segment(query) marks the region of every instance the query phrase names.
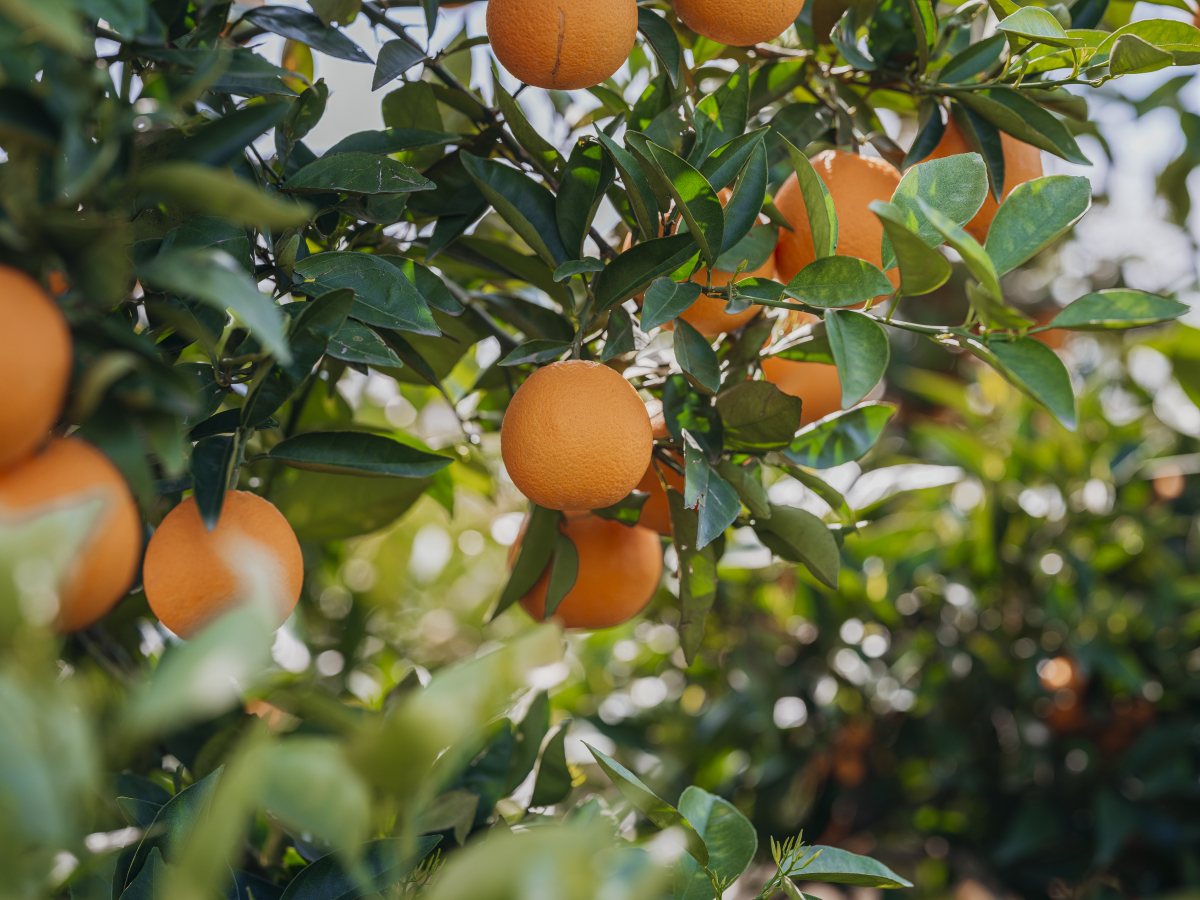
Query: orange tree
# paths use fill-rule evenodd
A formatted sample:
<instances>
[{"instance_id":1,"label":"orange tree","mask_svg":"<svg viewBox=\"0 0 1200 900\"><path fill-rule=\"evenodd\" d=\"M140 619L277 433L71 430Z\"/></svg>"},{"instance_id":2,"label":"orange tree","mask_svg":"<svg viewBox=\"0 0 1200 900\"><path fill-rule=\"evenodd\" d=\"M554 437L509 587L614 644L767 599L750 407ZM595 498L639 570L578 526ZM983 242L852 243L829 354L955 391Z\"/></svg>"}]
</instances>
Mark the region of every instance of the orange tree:
<instances>
[{"instance_id":1,"label":"orange tree","mask_svg":"<svg viewBox=\"0 0 1200 900\"><path fill-rule=\"evenodd\" d=\"M536 459L525 491L539 494L494 617L545 581L541 617L551 619L590 578L564 510L636 525L658 479L670 513L683 661L694 662L717 589L716 569L730 526L750 526L765 546L831 588L861 522L845 497L815 473L870 451L894 409L868 400L889 364L889 329L972 353L1072 429L1077 416L1070 376L1033 321L1006 301L999 278L1063 236L1091 203L1086 178L1049 175L1017 184L1019 143L1085 164L1073 135L1088 129L1085 98L1066 89L1200 59L1200 29L1163 19L1129 23L1123 4L1018 7L1005 0L937 10L926 0L804 5L705 2L592 5L492 0L487 21L499 62L550 96L572 136L568 149L550 143L494 69L489 90L473 89L466 37L439 51L420 44L375 0L298 7L103 0L6 1L0 8L0 90L2 319L13 349L0 363L11 397L1 410L0 541L3 887L11 895L352 897L374 892L523 896L537 889L573 896L657 896L666 890L651 857L630 844L609 813L633 810L682 836L676 896L714 896L752 861L758 835L735 806L696 787L671 806L603 752L593 758L620 793L560 809L574 781L541 688L562 674L560 631L549 624L419 686L415 674L369 708L348 705L268 664L271 632L296 604L304 549L390 524L424 492L452 504L454 482L493 478L491 437L537 373L583 368L615 385L573 405L568 391L526 417L535 453L569 440L587 464ZM450 452L437 452L396 430L357 421L336 392L349 370L377 372L446 397L461 427ZM312 75L312 52L375 66L374 87L404 82L382 99L386 129L352 134L318 155L304 141L325 112L330 90ZM791 877L894 888L907 882L880 864L833 847L812 852L794 839L770 846L777 868L760 889L798 894ZM1162 323L1186 310L1172 299L1123 288L1086 295L1060 312L1050 327L1089 330ZM803 427L805 379L782 390L760 376L768 359L838 379L841 408ZM967 268L965 317L940 325L908 320L905 311L952 276L945 244ZM440 851L499 820L497 802L531 780L514 835L497 834L441 864ZM763 483L784 472L825 501L831 520L769 498ZM132 537L100 553L136 500L149 542L145 569L128 562ZM362 16L388 36L374 61L334 24ZM880 123L884 109L916 123L910 148L899 147ZM280 66L252 49L266 32L288 39ZM580 118L559 88L587 88L591 110ZM487 340L501 355L484 367L467 351ZM620 414L636 391L662 408ZM153 608L188 636L186 643L154 625ZM601 206L617 215L609 234L595 227ZM89 455L94 475L59 459Z\"/></svg>"}]
</instances>

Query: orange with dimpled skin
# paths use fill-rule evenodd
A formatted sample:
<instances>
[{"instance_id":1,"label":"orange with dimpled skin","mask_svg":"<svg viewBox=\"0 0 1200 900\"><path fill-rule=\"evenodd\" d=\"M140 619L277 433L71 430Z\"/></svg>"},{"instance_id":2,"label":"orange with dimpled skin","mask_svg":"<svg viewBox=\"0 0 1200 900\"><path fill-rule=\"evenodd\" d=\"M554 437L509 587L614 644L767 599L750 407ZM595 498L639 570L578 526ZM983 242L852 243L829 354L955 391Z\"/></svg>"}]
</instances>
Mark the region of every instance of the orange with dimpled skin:
<instances>
[{"instance_id":1,"label":"orange with dimpled skin","mask_svg":"<svg viewBox=\"0 0 1200 900\"><path fill-rule=\"evenodd\" d=\"M720 43L733 46L747 46L775 39L792 24L803 8L805 0L704 0L674 0L675 13L691 30Z\"/></svg>"}]
</instances>

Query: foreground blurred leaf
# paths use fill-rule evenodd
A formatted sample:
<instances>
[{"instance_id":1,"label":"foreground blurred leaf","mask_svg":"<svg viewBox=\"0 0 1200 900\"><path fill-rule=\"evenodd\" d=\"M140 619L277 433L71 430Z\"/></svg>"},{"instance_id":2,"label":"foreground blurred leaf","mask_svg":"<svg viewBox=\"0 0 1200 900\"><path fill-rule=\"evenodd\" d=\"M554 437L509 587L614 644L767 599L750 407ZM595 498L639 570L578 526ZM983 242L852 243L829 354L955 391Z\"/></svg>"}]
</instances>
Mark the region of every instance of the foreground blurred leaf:
<instances>
[{"instance_id":1,"label":"foreground blurred leaf","mask_svg":"<svg viewBox=\"0 0 1200 900\"><path fill-rule=\"evenodd\" d=\"M312 211L308 206L289 199L282 199L266 193L252 183L235 177L231 172L192 162L177 161L162 164L139 175L135 183L139 191L163 198L184 208L219 216L244 225L280 229L302 226L309 221Z\"/></svg>"}]
</instances>

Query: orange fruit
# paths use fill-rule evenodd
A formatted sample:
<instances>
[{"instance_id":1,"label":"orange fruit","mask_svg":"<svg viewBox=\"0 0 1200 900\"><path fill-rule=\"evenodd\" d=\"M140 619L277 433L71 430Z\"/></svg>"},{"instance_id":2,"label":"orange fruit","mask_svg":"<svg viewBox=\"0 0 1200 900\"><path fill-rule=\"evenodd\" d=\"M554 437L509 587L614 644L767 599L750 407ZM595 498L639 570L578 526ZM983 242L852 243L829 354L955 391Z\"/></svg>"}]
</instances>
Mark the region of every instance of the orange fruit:
<instances>
[{"instance_id":1,"label":"orange fruit","mask_svg":"<svg viewBox=\"0 0 1200 900\"><path fill-rule=\"evenodd\" d=\"M789 360L777 357L768 357L760 360L765 379L785 393L798 397L803 401L801 423L802 427L840 410L842 394L839 374L835 365L814 362ZM817 321L817 316L805 313L790 313L785 327L788 333L809 323Z\"/></svg>"},{"instance_id":2,"label":"orange fruit","mask_svg":"<svg viewBox=\"0 0 1200 900\"><path fill-rule=\"evenodd\" d=\"M80 504L88 504L81 514L94 514L87 536L58 588L57 628L64 633L87 628L105 615L127 592L136 575L142 547L141 518L129 488L119 470L100 450L78 438L54 438L45 451L0 474L0 521L21 521Z\"/></svg>"},{"instance_id":3,"label":"orange fruit","mask_svg":"<svg viewBox=\"0 0 1200 900\"><path fill-rule=\"evenodd\" d=\"M900 181L900 172L879 157L867 157L836 150L825 150L812 159L812 165L830 192L838 220L837 254L862 259L878 267L882 266L881 248L883 232L882 224L869 208L870 201L878 200L889 201ZM775 257L779 280L788 283L803 268L815 260L815 251L805 205L797 178L794 173L787 179L775 198L775 205L795 230L780 229ZM893 270L887 275L895 286L899 283L898 270Z\"/></svg>"},{"instance_id":4,"label":"orange fruit","mask_svg":"<svg viewBox=\"0 0 1200 900\"><path fill-rule=\"evenodd\" d=\"M599 3L588 0L490 0L486 15L486 26L492 49L500 63L516 78L533 86L567 91L595 86L614 74L627 59L635 44L637 29L637 0L603 0Z\"/></svg>"},{"instance_id":5,"label":"orange fruit","mask_svg":"<svg viewBox=\"0 0 1200 900\"><path fill-rule=\"evenodd\" d=\"M303 562L300 547L291 526L275 506L256 494L231 490L226 493L219 521L212 533L206 529L194 497L187 498L166 516L150 540L143 565L143 579L146 597L153 612L166 627L181 637L189 637L223 613L246 601L268 603L277 628L289 617L297 602L303 585Z\"/></svg>"},{"instance_id":6,"label":"orange fruit","mask_svg":"<svg viewBox=\"0 0 1200 900\"><path fill-rule=\"evenodd\" d=\"M660 583L663 566L661 540L656 532L641 526L630 527L586 513L571 513L560 526L560 531L573 541L580 557L576 584L565 596L552 617L565 628L607 628L623 623L641 612L653 597ZM543 621L550 566L537 583L519 602L535 620ZM519 542L509 551L510 561L515 559Z\"/></svg>"},{"instance_id":7,"label":"orange fruit","mask_svg":"<svg viewBox=\"0 0 1200 900\"><path fill-rule=\"evenodd\" d=\"M1002 199L1006 198L1018 185L1043 176L1041 150L1001 132L1001 139L1005 169ZM956 121L951 117L948 122L942 138L931 154L926 159L931 160L974 151ZM963 228L979 242L983 243L999 206L990 189L979 211Z\"/></svg>"},{"instance_id":8,"label":"orange fruit","mask_svg":"<svg viewBox=\"0 0 1200 900\"><path fill-rule=\"evenodd\" d=\"M652 462L636 489L651 494L642 508L639 525L657 532L664 536L673 536L673 531L668 498ZM685 479L668 466L662 464L660 468L669 486L674 488L682 494L684 490ZM671 454L682 467L683 460L676 454Z\"/></svg>"},{"instance_id":9,"label":"orange fruit","mask_svg":"<svg viewBox=\"0 0 1200 900\"><path fill-rule=\"evenodd\" d=\"M501 434L501 452L509 476L526 497L542 507L559 510L588 510L608 507L626 497L639 483L649 462L653 447L652 428L646 407L631 384L613 369L593 361L571 360L551 364L535 371L518 389L505 413Z\"/></svg>"},{"instance_id":10,"label":"orange fruit","mask_svg":"<svg viewBox=\"0 0 1200 900\"><path fill-rule=\"evenodd\" d=\"M789 27L800 13L805 0L701 0L674 0L675 13L691 30L720 43L733 46L747 46L773 40Z\"/></svg>"},{"instance_id":11,"label":"orange fruit","mask_svg":"<svg viewBox=\"0 0 1200 900\"><path fill-rule=\"evenodd\" d=\"M44 440L60 414L68 388L73 358L70 331L58 307L35 280L20 270L0 265L0 333L8 338L4 352L0 354L0 382L9 387L0 406L0 469L7 468L30 456Z\"/></svg>"}]
</instances>

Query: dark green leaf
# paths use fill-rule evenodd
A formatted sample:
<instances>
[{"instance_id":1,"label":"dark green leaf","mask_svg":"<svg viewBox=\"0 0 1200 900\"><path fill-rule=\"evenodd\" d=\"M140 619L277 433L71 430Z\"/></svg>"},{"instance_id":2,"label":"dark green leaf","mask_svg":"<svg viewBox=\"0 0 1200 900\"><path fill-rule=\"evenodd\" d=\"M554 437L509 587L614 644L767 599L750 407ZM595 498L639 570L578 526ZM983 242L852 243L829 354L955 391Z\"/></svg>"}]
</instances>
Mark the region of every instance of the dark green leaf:
<instances>
[{"instance_id":1,"label":"dark green leaf","mask_svg":"<svg viewBox=\"0 0 1200 900\"><path fill-rule=\"evenodd\" d=\"M315 84L305 89L298 98L290 104L289 110L276 127L274 136L276 149L280 160L288 160L296 144L316 126L322 117L326 108L329 90L322 79Z\"/></svg>"},{"instance_id":2,"label":"dark green leaf","mask_svg":"<svg viewBox=\"0 0 1200 900\"><path fill-rule=\"evenodd\" d=\"M724 226L724 213L716 192L699 171L670 151L651 142L646 143L652 159L666 177L670 193L684 218L703 255L711 264L721 252Z\"/></svg>"},{"instance_id":3,"label":"dark green leaf","mask_svg":"<svg viewBox=\"0 0 1200 900\"><path fill-rule=\"evenodd\" d=\"M785 285L770 279L760 278L750 278L737 282L736 286L739 298L747 298L751 301L772 300L780 300L785 290Z\"/></svg>"},{"instance_id":4,"label":"dark green leaf","mask_svg":"<svg viewBox=\"0 0 1200 900\"><path fill-rule=\"evenodd\" d=\"M674 340L673 344L677 361L683 370L694 377L705 388L714 393L720 389L721 379L720 364L716 354L708 340L691 325L678 317L675 321Z\"/></svg>"},{"instance_id":5,"label":"dark green leaf","mask_svg":"<svg viewBox=\"0 0 1200 900\"><path fill-rule=\"evenodd\" d=\"M1002 130L1017 138L1069 161L1084 165L1092 164L1079 149L1068 128L1049 112L1017 91L1009 88L996 87L980 91L964 91L956 94L956 99Z\"/></svg>"},{"instance_id":6,"label":"dark green leaf","mask_svg":"<svg viewBox=\"0 0 1200 900\"><path fill-rule=\"evenodd\" d=\"M381 254L379 258L399 269L406 279L414 286L430 307L453 316L462 315L463 307L450 291L443 280L429 268L405 257L386 254Z\"/></svg>"},{"instance_id":7,"label":"dark green leaf","mask_svg":"<svg viewBox=\"0 0 1200 900\"><path fill-rule=\"evenodd\" d=\"M428 833L452 830L456 843L461 846L469 835L475 823L479 810L481 798L479 794L468 790L456 789L441 793L422 813L417 822L417 827L421 833Z\"/></svg>"},{"instance_id":8,"label":"dark green leaf","mask_svg":"<svg viewBox=\"0 0 1200 900\"><path fill-rule=\"evenodd\" d=\"M749 509L752 515L762 517L770 517L770 507L769 498L761 480L760 468L757 464L748 466L735 464L728 457L722 457L717 464L717 473L732 486L743 504Z\"/></svg>"},{"instance_id":9,"label":"dark green leaf","mask_svg":"<svg viewBox=\"0 0 1200 900\"><path fill-rule=\"evenodd\" d=\"M683 58L682 50L674 31L666 21L651 9L638 7L638 30L641 31L660 60L673 85L677 85L680 81Z\"/></svg>"},{"instance_id":10,"label":"dark green leaf","mask_svg":"<svg viewBox=\"0 0 1200 900\"><path fill-rule=\"evenodd\" d=\"M746 129L749 110L749 96L750 78L748 64L742 63L715 92L701 99L697 104L694 116L697 138L696 143L689 155L689 160L699 167L713 150L743 135Z\"/></svg>"},{"instance_id":11,"label":"dark green leaf","mask_svg":"<svg viewBox=\"0 0 1200 900\"><path fill-rule=\"evenodd\" d=\"M1068 371L1054 350L1034 338L1025 337L1013 342L995 341L986 346L974 340L968 342L967 347L975 355L992 365L1020 389L1049 410L1068 429L1073 431L1076 426L1075 398Z\"/></svg>"},{"instance_id":12,"label":"dark green leaf","mask_svg":"<svg viewBox=\"0 0 1200 900\"><path fill-rule=\"evenodd\" d=\"M501 613L531 590L550 564L555 550L562 514L558 511L533 505L509 579L489 620L494 619Z\"/></svg>"},{"instance_id":13,"label":"dark green leaf","mask_svg":"<svg viewBox=\"0 0 1200 900\"><path fill-rule=\"evenodd\" d=\"M720 797L690 785L679 799L679 810L695 828L704 841L709 853L709 870L725 883L731 883L748 867L758 847L757 833L751 822L732 804ZM709 877L692 857L681 857L677 862L674 875L674 900L712 900L713 890Z\"/></svg>"},{"instance_id":14,"label":"dark green leaf","mask_svg":"<svg viewBox=\"0 0 1200 900\"><path fill-rule=\"evenodd\" d=\"M656 826L661 829L678 828L682 831L686 851L703 866L708 866L709 855L704 842L690 822L673 807L658 797L635 775L623 766L585 742L587 747L601 768L627 800Z\"/></svg>"},{"instance_id":15,"label":"dark green leaf","mask_svg":"<svg viewBox=\"0 0 1200 900\"><path fill-rule=\"evenodd\" d=\"M357 194L389 194L433 190L435 185L414 170L388 157L364 152L350 151L322 157L304 167L287 179L281 190L296 193L324 193L333 192Z\"/></svg>"},{"instance_id":16,"label":"dark green leaf","mask_svg":"<svg viewBox=\"0 0 1200 900\"><path fill-rule=\"evenodd\" d=\"M725 223L721 248L721 257L733 253L746 237L758 229L764 227L774 230L772 226L760 226L756 224L763 206L769 176L765 144L761 142L755 145L750 159L738 184L725 208ZM717 271L733 271L737 268L723 268L723 259L718 258L716 267ZM748 271L755 271L760 264L748 266Z\"/></svg>"},{"instance_id":17,"label":"dark green leaf","mask_svg":"<svg viewBox=\"0 0 1200 900\"><path fill-rule=\"evenodd\" d=\"M900 271L900 285L897 290L898 296L913 296L928 293L942 286L951 276L951 267L946 258L928 245L917 235L904 226L905 216L896 206L880 201L871 201L870 208L881 221Z\"/></svg>"},{"instance_id":18,"label":"dark green leaf","mask_svg":"<svg viewBox=\"0 0 1200 900\"><path fill-rule=\"evenodd\" d=\"M1050 324L1051 328L1068 328L1074 330L1105 330L1117 328L1130 328L1159 323L1180 317L1189 311L1189 306L1174 300L1145 292L1129 289L1105 289L1077 299L1060 312Z\"/></svg>"},{"instance_id":19,"label":"dark green leaf","mask_svg":"<svg viewBox=\"0 0 1200 900\"><path fill-rule=\"evenodd\" d=\"M505 794L510 793L523 783L529 774L533 772L541 746L550 726L550 706L547 692L539 691L534 696L522 720L515 730L511 766L505 786Z\"/></svg>"},{"instance_id":20,"label":"dark green leaf","mask_svg":"<svg viewBox=\"0 0 1200 900\"><path fill-rule=\"evenodd\" d=\"M529 123L524 111L519 104L498 81L494 79L493 86L496 102L504 116L504 120L520 145L536 160L549 170L553 171L562 166L564 161L556 148L549 142Z\"/></svg>"},{"instance_id":21,"label":"dark green leaf","mask_svg":"<svg viewBox=\"0 0 1200 900\"><path fill-rule=\"evenodd\" d=\"M401 360L372 329L354 320L347 320L339 331L330 341L327 347L327 353L330 357L344 362L381 368L400 368L403 364Z\"/></svg>"},{"instance_id":22,"label":"dark green leaf","mask_svg":"<svg viewBox=\"0 0 1200 900\"><path fill-rule=\"evenodd\" d=\"M281 900L354 900L383 891L404 879L441 841L441 835L417 837L413 851L405 855L403 839L384 839L369 842L363 846L361 866L349 868L339 854L324 856L302 869L285 889Z\"/></svg>"},{"instance_id":23,"label":"dark green leaf","mask_svg":"<svg viewBox=\"0 0 1200 900\"><path fill-rule=\"evenodd\" d=\"M559 358L573 346L571 341L564 342L549 340L533 340L519 346L513 350L497 364L504 366L511 366L527 364L541 364L550 362Z\"/></svg>"},{"instance_id":24,"label":"dark green leaf","mask_svg":"<svg viewBox=\"0 0 1200 900\"><path fill-rule=\"evenodd\" d=\"M696 550L702 550L723 534L740 514L741 502L736 490L711 466L700 445L685 431L684 436L685 464L685 486L684 503L688 509L696 508L699 517L696 538Z\"/></svg>"},{"instance_id":25,"label":"dark green leaf","mask_svg":"<svg viewBox=\"0 0 1200 900\"><path fill-rule=\"evenodd\" d=\"M786 458L800 466L822 470L860 459L874 446L896 410L894 405L882 403L871 403L838 412L801 430L783 453Z\"/></svg>"},{"instance_id":26,"label":"dark green leaf","mask_svg":"<svg viewBox=\"0 0 1200 900\"><path fill-rule=\"evenodd\" d=\"M375 91L399 77L406 71L424 59L425 55L420 49L401 39L386 41L379 50L377 65L373 76L371 90Z\"/></svg>"},{"instance_id":27,"label":"dark green leaf","mask_svg":"<svg viewBox=\"0 0 1200 900\"><path fill-rule=\"evenodd\" d=\"M728 186L746 166L759 143L763 141L769 127L765 126L740 136L716 149L704 162L699 171L715 190L719 191Z\"/></svg>"},{"instance_id":28,"label":"dark green leaf","mask_svg":"<svg viewBox=\"0 0 1200 900\"><path fill-rule=\"evenodd\" d=\"M855 257L835 255L818 258L800 270L784 290L787 295L809 305L828 308L852 306L874 298L891 294L894 290L886 275L871 263Z\"/></svg>"},{"instance_id":29,"label":"dark green leaf","mask_svg":"<svg viewBox=\"0 0 1200 900\"><path fill-rule=\"evenodd\" d=\"M241 21L259 26L268 31L305 44L314 49L336 58L371 64L372 60L360 47L336 29L327 27L318 16L305 11L284 6L265 6L252 9L243 14Z\"/></svg>"},{"instance_id":30,"label":"dark green leaf","mask_svg":"<svg viewBox=\"0 0 1200 900\"><path fill-rule=\"evenodd\" d=\"M176 861L207 804L223 770L219 768L206 777L176 794L160 809L153 826L143 834L134 851L124 880L114 879L114 892L117 896L141 871L153 851L157 849L168 863Z\"/></svg>"},{"instance_id":31,"label":"dark green leaf","mask_svg":"<svg viewBox=\"0 0 1200 900\"><path fill-rule=\"evenodd\" d=\"M871 316L851 310L827 310L825 320L829 343L837 366L842 388L842 406L846 408L858 403L879 383L885 373L890 357L890 345L882 326Z\"/></svg>"},{"instance_id":32,"label":"dark green leaf","mask_svg":"<svg viewBox=\"0 0 1200 900\"><path fill-rule=\"evenodd\" d=\"M288 111L290 105L285 101L274 101L252 105L234 111L201 128L181 143L170 156L175 159L192 161L218 167L228 164L241 154L247 147L268 130Z\"/></svg>"},{"instance_id":33,"label":"dark green leaf","mask_svg":"<svg viewBox=\"0 0 1200 900\"><path fill-rule=\"evenodd\" d=\"M606 266L597 278L594 287L597 313L602 311L637 294L656 278L674 272L697 253L698 246L691 232L642 242L631 247Z\"/></svg>"},{"instance_id":34,"label":"dark green leaf","mask_svg":"<svg viewBox=\"0 0 1200 900\"><path fill-rule=\"evenodd\" d=\"M460 135L410 128L389 128L384 130L356 132L344 138L327 150L322 158L348 152L361 152L382 155L408 150L439 146L449 143L455 143L462 140Z\"/></svg>"},{"instance_id":35,"label":"dark green leaf","mask_svg":"<svg viewBox=\"0 0 1200 900\"><path fill-rule=\"evenodd\" d=\"M1025 6L998 22L997 29L1010 35L1014 35L1034 42L1057 47L1080 47L1084 42L1082 38L1069 36L1055 17L1044 9L1032 6Z\"/></svg>"},{"instance_id":36,"label":"dark green leaf","mask_svg":"<svg viewBox=\"0 0 1200 900\"><path fill-rule=\"evenodd\" d=\"M300 540L323 543L374 532L390 524L403 514L426 492L432 482L428 479L359 477L289 469L280 472L271 484L270 500L277 506L292 526Z\"/></svg>"},{"instance_id":37,"label":"dark green leaf","mask_svg":"<svg viewBox=\"0 0 1200 900\"><path fill-rule=\"evenodd\" d=\"M947 84L959 84L987 71L999 61L1007 41L1003 34L995 34L990 37L972 44L952 58L938 73L938 81ZM927 153L918 158L924 158Z\"/></svg>"},{"instance_id":38,"label":"dark green leaf","mask_svg":"<svg viewBox=\"0 0 1200 900\"><path fill-rule=\"evenodd\" d=\"M433 336L441 334L424 299L413 284L384 259L371 254L347 251L333 251L313 255L296 263L295 274L305 282L293 286L293 290L315 296L337 288L349 288L356 293L350 316L367 324Z\"/></svg>"},{"instance_id":39,"label":"dark green leaf","mask_svg":"<svg viewBox=\"0 0 1200 900\"><path fill-rule=\"evenodd\" d=\"M679 562L679 591L681 616L679 626L681 648L688 666L692 664L702 641L706 618L715 600L718 582L715 545L710 544L702 549L697 548L698 512L685 507L684 497L675 488L667 486L667 493L673 530L673 540Z\"/></svg>"},{"instance_id":40,"label":"dark green leaf","mask_svg":"<svg viewBox=\"0 0 1200 900\"><path fill-rule=\"evenodd\" d=\"M1005 149L1000 130L985 118L961 104L951 102L951 113L970 146L983 157L988 172L989 188L994 199L999 203L1003 197L1003 190L1006 174Z\"/></svg>"},{"instance_id":41,"label":"dark green leaf","mask_svg":"<svg viewBox=\"0 0 1200 900\"><path fill-rule=\"evenodd\" d=\"M136 878L129 884L121 895L122 900L154 900L162 895L167 879L167 872L159 847L153 847Z\"/></svg>"},{"instance_id":42,"label":"dark green leaf","mask_svg":"<svg viewBox=\"0 0 1200 900\"><path fill-rule=\"evenodd\" d=\"M363 432L331 431L327 432L310 432L289 438L274 446L265 456L295 468L332 474L401 478L419 478L433 475L454 461L448 457L433 454L382 436Z\"/></svg>"},{"instance_id":43,"label":"dark green leaf","mask_svg":"<svg viewBox=\"0 0 1200 900\"><path fill-rule=\"evenodd\" d=\"M610 136L600 133L598 139L609 153L619 174L627 196L642 235L642 240L653 240L659 236L658 203L655 195L640 164L631 153L612 140Z\"/></svg>"},{"instance_id":44,"label":"dark green leaf","mask_svg":"<svg viewBox=\"0 0 1200 900\"><path fill-rule=\"evenodd\" d=\"M642 314L639 321L643 332L658 327L675 318L691 306L699 297L702 292L701 285L691 282L678 283L667 277L661 276L653 281L645 293Z\"/></svg>"},{"instance_id":45,"label":"dark green leaf","mask_svg":"<svg viewBox=\"0 0 1200 900\"><path fill-rule=\"evenodd\" d=\"M866 887L887 888L905 888L913 886L910 882L902 878L876 860L833 847L816 845L806 848L805 854L794 868L786 874L806 880L847 884Z\"/></svg>"},{"instance_id":46,"label":"dark green leaf","mask_svg":"<svg viewBox=\"0 0 1200 900\"><path fill-rule=\"evenodd\" d=\"M1046 248L1068 230L1090 208L1091 186L1088 177L1057 175L1040 178L1018 185L1001 204L988 230L985 248L999 276L1009 272Z\"/></svg>"},{"instance_id":47,"label":"dark green leaf","mask_svg":"<svg viewBox=\"0 0 1200 900\"><path fill-rule=\"evenodd\" d=\"M173 161L154 167L136 177L137 189L144 195L178 204L182 208L225 218L243 225L282 229L301 226L309 221L311 208L294 200L269 194L253 183L236 177L227 169L219 169L188 161Z\"/></svg>"},{"instance_id":48,"label":"dark green leaf","mask_svg":"<svg viewBox=\"0 0 1200 900\"><path fill-rule=\"evenodd\" d=\"M128 797L118 797L116 802L128 824L132 826L144 829L150 827L161 808L162 804Z\"/></svg>"},{"instance_id":49,"label":"dark green leaf","mask_svg":"<svg viewBox=\"0 0 1200 900\"><path fill-rule=\"evenodd\" d=\"M725 429L725 445L728 449L757 452L786 447L790 444L800 424L802 404L801 399L784 393L772 384L764 381L743 381L721 392L715 401Z\"/></svg>"},{"instance_id":50,"label":"dark green leaf","mask_svg":"<svg viewBox=\"0 0 1200 900\"><path fill-rule=\"evenodd\" d=\"M571 258L581 258L583 244L605 194L615 177L615 169L610 156L600 144L584 139L576 142L562 174L555 209L558 230L566 251Z\"/></svg>"},{"instance_id":51,"label":"dark green leaf","mask_svg":"<svg viewBox=\"0 0 1200 900\"><path fill-rule=\"evenodd\" d=\"M825 524L816 516L804 510L773 505L771 517L767 519L757 519L753 524L756 533L762 542L777 555L788 561L803 563L817 579L836 591L840 566L840 554L836 541Z\"/></svg>"},{"instance_id":52,"label":"dark green leaf","mask_svg":"<svg viewBox=\"0 0 1200 900\"><path fill-rule=\"evenodd\" d=\"M274 65L248 49L238 48L232 50L229 64L218 79L212 86L213 91L249 97L274 94L297 96L296 92L281 79L295 75L285 69ZM205 55L208 51L196 51L197 55Z\"/></svg>"},{"instance_id":53,"label":"dark green leaf","mask_svg":"<svg viewBox=\"0 0 1200 900\"><path fill-rule=\"evenodd\" d=\"M229 488L237 455L238 442L234 436L214 436L200 440L192 450L191 467L196 502L206 529L211 532L218 524L226 492Z\"/></svg>"},{"instance_id":54,"label":"dark green leaf","mask_svg":"<svg viewBox=\"0 0 1200 900\"><path fill-rule=\"evenodd\" d=\"M624 525L631 527L638 524L642 509L651 495L647 492L635 490L612 506L597 510L593 510L593 514L601 518L619 522Z\"/></svg>"},{"instance_id":55,"label":"dark green leaf","mask_svg":"<svg viewBox=\"0 0 1200 900\"><path fill-rule=\"evenodd\" d=\"M683 440L682 434L685 429L700 444L711 459L717 459L723 448L724 429L720 418L710 398L694 388L684 375L673 375L668 377L663 389L662 399L664 420L670 436L677 443Z\"/></svg>"},{"instance_id":56,"label":"dark green leaf","mask_svg":"<svg viewBox=\"0 0 1200 900\"><path fill-rule=\"evenodd\" d=\"M617 356L622 354L631 352L636 349L633 331L633 326L631 314L621 306L611 308L603 349L601 355L602 362L607 362Z\"/></svg>"},{"instance_id":57,"label":"dark green leaf","mask_svg":"<svg viewBox=\"0 0 1200 900\"><path fill-rule=\"evenodd\" d=\"M234 258L245 271L252 272L254 267L249 239L246 228L229 220L212 216L199 215L193 217L169 232L162 242L160 253L188 250L216 249L224 251ZM219 311L220 325L215 330L219 333L224 324L224 307Z\"/></svg>"},{"instance_id":58,"label":"dark green leaf","mask_svg":"<svg viewBox=\"0 0 1200 900\"><path fill-rule=\"evenodd\" d=\"M890 202L901 213L903 227L917 235L930 247L937 247L945 239L923 213L921 203L928 204L957 225L970 221L981 207L987 195L988 185L986 167L981 156L973 153L955 155L918 164L905 173ZM882 248L883 269L893 268L895 258L889 237L885 236Z\"/></svg>"},{"instance_id":59,"label":"dark green leaf","mask_svg":"<svg viewBox=\"0 0 1200 900\"><path fill-rule=\"evenodd\" d=\"M603 271L606 265L599 259L592 257L585 257L579 260L568 260L556 269L553 276L555 282L562 282L576 275Z\"/></svg>"},{"instance_id":60,"label":"dark green leaf","mask_svg":"<svg viewBox=\"0 0 1200 900\"><path fill-rule=\"evenodd\" d=\"M566 760L565 741L571 720L566 720L558 725L547 741L539 763L532 796L529 806L533 808L543 808L560 803L570 795L573 779Z\"/></svg>"},{"instance_id":61,"label":"dark green leaf","mask_svg":"<svg viewBox=\"0 0 1200 900\"><path fill-rule=\"evenodd\" d=\"M553 270L572 256L563 245L557 225L554 195L545 187L511 166L462 152L461 157L464 167L488 201L514 230Z\"/></svg>"}]
</instances>

